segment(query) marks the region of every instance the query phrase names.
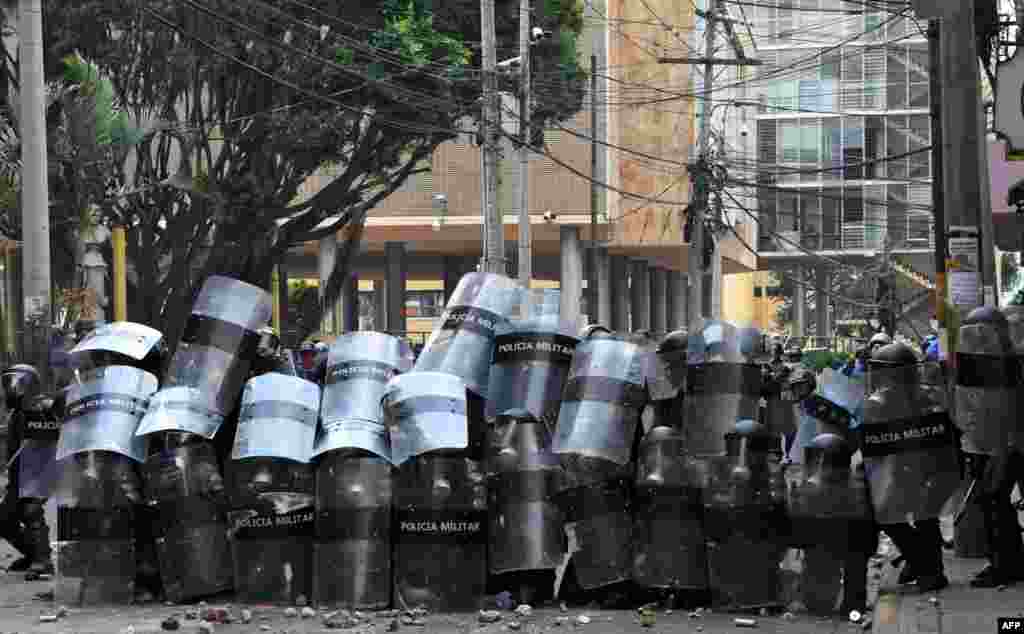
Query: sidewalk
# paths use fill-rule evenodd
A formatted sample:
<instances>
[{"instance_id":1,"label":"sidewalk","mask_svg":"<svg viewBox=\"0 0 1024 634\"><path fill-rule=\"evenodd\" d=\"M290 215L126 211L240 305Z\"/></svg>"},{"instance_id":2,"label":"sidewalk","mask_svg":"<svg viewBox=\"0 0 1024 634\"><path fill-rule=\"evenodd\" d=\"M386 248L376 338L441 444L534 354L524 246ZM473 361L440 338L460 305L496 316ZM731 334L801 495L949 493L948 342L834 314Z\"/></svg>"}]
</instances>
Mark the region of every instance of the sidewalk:
<instances>
[{"instance_id":1,"label":"sidewalk","mask_svg":"<svg viewBox=\"0 0 1024 634\"><path fill-rule=\"evenodd\" d=\"M1002 589L980 589L970 587L969 580L988 563L983 559L963 559L954 557L950 551L945 551L945 569L951 585L940 592L922 595L912 586L901 588L894 585L895 575L883 581L874 615L873 634L991 634L996 632L996 617L1024 616L1024 584L1019 583Z\"/></svg>"}]
</instances>

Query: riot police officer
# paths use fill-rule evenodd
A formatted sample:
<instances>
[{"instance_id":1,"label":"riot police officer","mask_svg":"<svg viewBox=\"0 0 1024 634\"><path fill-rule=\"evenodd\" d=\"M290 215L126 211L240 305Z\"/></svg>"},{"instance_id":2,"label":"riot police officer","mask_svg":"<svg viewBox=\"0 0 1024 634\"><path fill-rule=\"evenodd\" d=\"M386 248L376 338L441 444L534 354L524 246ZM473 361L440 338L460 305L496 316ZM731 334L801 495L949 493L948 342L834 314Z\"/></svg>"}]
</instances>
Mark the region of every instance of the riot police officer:
<instances>
[{"instance_id":1,"label":"riot police officer","mask_svg":"<svg viewBox=\"0 0 1024 634\"><path fill-rule=\"evenodd\" d=\"M874 346L869 366L869 386L873 391L866 401L860 448L875 515L879 528L891 538L909 565L900 581L909 581L911 572L922 592L936 591L948 585L942 559L943 542L938 517L944 505L959 484L958 456L952 426L940 395L921 385L917 357L913 350L901 343ZM915 438L927 430L929 443L906 445L906 434L879 433L894 425L911 429ZM902 518L913 517L913 526Z\"/></svg>"}]
</instances>

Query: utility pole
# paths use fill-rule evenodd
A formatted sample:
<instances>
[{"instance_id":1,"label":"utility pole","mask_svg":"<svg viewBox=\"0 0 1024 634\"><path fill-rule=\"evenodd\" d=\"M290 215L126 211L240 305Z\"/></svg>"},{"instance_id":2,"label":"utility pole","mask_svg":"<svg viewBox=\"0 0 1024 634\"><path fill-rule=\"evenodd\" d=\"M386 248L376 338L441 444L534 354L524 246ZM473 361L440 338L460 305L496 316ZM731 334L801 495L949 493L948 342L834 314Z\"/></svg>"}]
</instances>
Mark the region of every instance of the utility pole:
<instances>
[{"instance_id":1,"label":"utility pole","mask_svg":"<svg viewBox=\"0 0 1024 634\"><path fill-rule=\"evenodd\" d=\"M496 55L495 0L481 0L482 56L482 105L482 181L481 185L484 247L481 270L485 272L505 275L504 238L503 218L498 205L498 155L500 151L498 130L500 112L496 82Z\"/></svg>"},{"instance_id":2,"label":"utility pole","mask_svg":"<svg viewBox=\"0 0 1024 634\"><path fill-rule=\"evenodd\" d=\"M943 83L941 75L942 69L942 58L940 44L941 28L940 19L934 18L928 24L930 101L931 116L932 172L932 183L931 187L933 214L934 254L936 277L934 304L935 316L939 326L938 336L942 346L946 346L946 334L948 326L946 319L947 281L946 276L947 241L943 185L943 169L944 153L943 149L942 100Z\"/></svg>"},{"instance_id":3,"label":"utility pole","mask_svg":"<svg viewBox=\"0 0 1024 634\"><path fill-rule=\"evenodd\" d=\"M701 92L702 113L698 138L699 155L695 166L691 167L690 176L693 183L693 202L689 205L690 225L690 234L688 257L688 272L690 280L690 292L688 306L690 314L690 328L695 331L700 329L703 318L705 228L704 223L709 207L711 170L709 160L712 107L713 74L715 65L759 65L760 61L747 58L735 39L732 43L738 59L713 58L717 23L721 21L727 23L731 21L723 7L722 0L710 0L706 11L696 10L697 15L705 19L705 49L703 58L659 58L659 63L680 64L702 64L704 80Z\"/></svg>"},{"instance_id":4,"label":"utility pole","mask_svg":"<svg viewBox=\"0 0 1024 634\"><path fill-rule=\"evenodd\" d=\"M27 336L31 338L30 354L43 376L44 384L49 385L49 343L52 320L49 211L45 111L45 95L41 0L19 0L20 94L20 134L22 141L22 220L24 316Z\"/></svg>"},{"instance_id":5,"label":"utility pole","mask_svg":"<svg viewBox=\"0 0 1024 634\"><path fill-rule=\"evenodd\" d=\"M599 200L598 162L597 127L598 122L597 103L597 56L592 54L590 58L591 78L590 76L591 116L590 126L591 146L590 158L591 162L590 200L590 236L588 254L588 266L589 310L592 323L598 323L600 313L599 306L599 278L598 267L599 255L597 251L597 220Z\"/></svg>"},{"instance_id":6,"label":"utility pole","mask_svg":"<svg viewBox=\"0 0 1024 634\"><path fill-rule=\"evenodd\" d=\"M529 157L531 98L531 5L530 0L521 0L520 5L519 43L520 51L520 107L519 128L521 144L519 149L520 201L518 236L518 278L524 289L529 289L532 276L532 238L529 199Z\"/></svg>"}]
</instances>

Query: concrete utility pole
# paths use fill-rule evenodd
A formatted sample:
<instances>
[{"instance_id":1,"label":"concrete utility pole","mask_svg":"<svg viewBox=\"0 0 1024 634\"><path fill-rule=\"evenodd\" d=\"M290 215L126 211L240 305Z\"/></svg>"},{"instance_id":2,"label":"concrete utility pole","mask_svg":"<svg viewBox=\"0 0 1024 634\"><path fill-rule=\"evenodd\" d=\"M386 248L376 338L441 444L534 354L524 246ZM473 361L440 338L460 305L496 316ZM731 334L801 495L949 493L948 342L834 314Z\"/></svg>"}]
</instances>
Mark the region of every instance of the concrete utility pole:
<instances>
[{"instance_id":1,"label":"concrete utility pole","mask_svg":"<svg viewBox=\"0 0 1024 634\"><path fill-rule=\"evenodd\" d=\"M592 322L601 324L599 304L601 300L600 287L600 255L597 250L597 220L599 200L598 165L598 135L597 128L598 124L597 101L597 56L592 54L590 58L591 75L590 80L590 102L591 111L590 126L591 144L590 151L591 170L590 193L590 235L588 253L588 293L589 297L588 308Z\"/></svg>"},{"instance_id":2,"label":"concrete utility pole","mask_svg":"<svg viewBox=\"0 0 1024 634\"><path fill-rule=\"evenodd\" d=\"M714 58L714 53L717 22L728 23L732 21L723 7L722 0L709 0L707 11L696 10L697 15L705 19L705 49L703 58L659 58L659 63L680 64L702 64L704 80L701 92L702 112L698 140L699 155L696 166L691 166L690 176L693 183L694 201L689 205L690 223L690 236L688 258L688 270L690 281L689 311L691 316L690 328L694 330L700 329L704 313L704 261L705 239L704 220L709 209L710 171L709 157L710 147L710 129L712 110L713 73L715 65L760 65L760 60L748 59L735 38L731 41L738 59Z\"/></svg>"},{"instance_id":3,"label":"concrete utility pole","mask_svg":"<svg viewBox=\"0 0 1024 634\"><path fill-rule=\"evenodd\" d=\"M49 213L45 111L45 96L41 0L19 0L20 110L20 134L22 142L22 222L24 315L26 331L32 342L29 355L39 366L45 384L49 383L48 352L52 317Z\"/></svg>"},{"instance_id":4,"label":"concrete utility pole","mask_svg":"<svg viewBox=\"0 0 1024 634\"><path fill-rule=\"evenodd\" d=\"M482 127L482 204L484 248L481 270L485 272L505 274L504 239L503 219L498 203L498 155L500 151L498 130L500 110L499 97L496 85L496 44L494 0L481 0L483 106Z\"/></svg>"},{"instance_id":5,"label":"concrete utility pole","mask_svg":"<svg viewBox=\"0 0 1024 634\"><path fill-rule=\"evenodd\" d=\"M530 0L521 0L520 5L519 43L520 51L520 107L519 128L521 143L519 150L520 200L518 231L518 278L523 287L529 289L532 276L532 238L530 212L529 179L529 156L531 100L531 11Z\"/></svg>"}]
</instances>

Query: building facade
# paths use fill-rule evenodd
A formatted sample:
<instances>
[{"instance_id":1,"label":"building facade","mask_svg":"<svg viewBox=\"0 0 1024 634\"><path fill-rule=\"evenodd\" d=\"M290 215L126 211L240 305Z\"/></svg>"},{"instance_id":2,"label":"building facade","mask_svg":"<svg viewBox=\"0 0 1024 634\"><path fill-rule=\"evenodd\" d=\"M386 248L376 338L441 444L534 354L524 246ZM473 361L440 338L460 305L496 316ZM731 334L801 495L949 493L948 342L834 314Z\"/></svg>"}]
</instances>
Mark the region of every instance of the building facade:
<instances>
[{"instance_id":1,"label":"building facade","mask_svg":"<svg viewBox=\"0 0 1024 634\"><path fill-rule=\"evenodd\" d=\"M915 271L932 271L932 252L929 63L925 21L873 9L869 3L838 0L765 0L748 9L761 60L755 90L760 106L756 119L757 151L754 160L738 164L736 171L756 192L760 229L758 247L763 265L798 276L822 292L815 330L830 331L836 307L828 298L832 265L825 265L822 256L854 265L869 265L883 253L891 253ZM804 331L803 310L798 307L796 329Z\"/></svg>"}]
</instances>

